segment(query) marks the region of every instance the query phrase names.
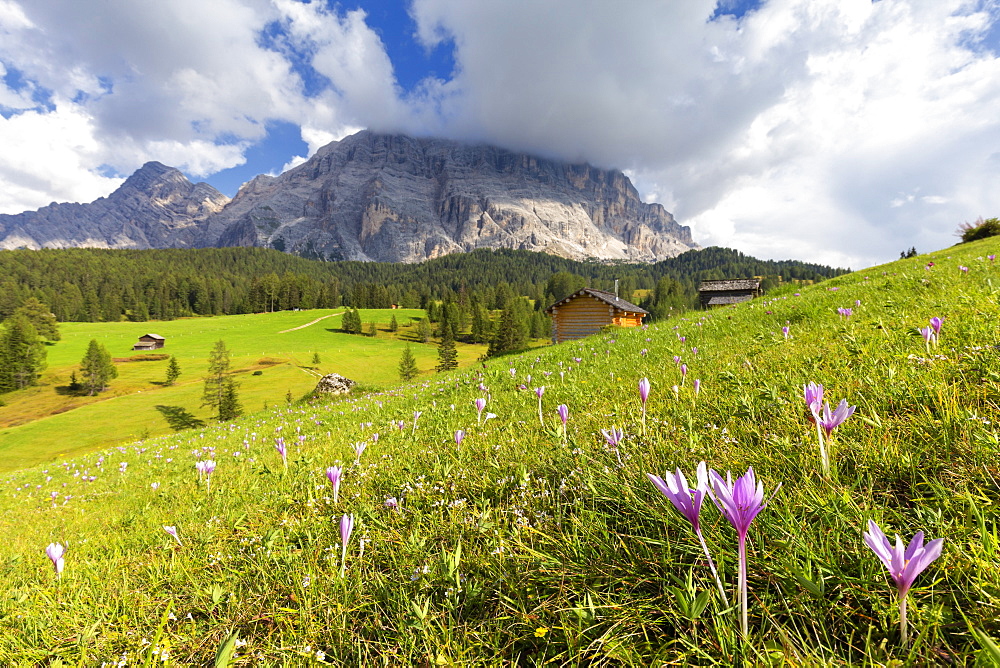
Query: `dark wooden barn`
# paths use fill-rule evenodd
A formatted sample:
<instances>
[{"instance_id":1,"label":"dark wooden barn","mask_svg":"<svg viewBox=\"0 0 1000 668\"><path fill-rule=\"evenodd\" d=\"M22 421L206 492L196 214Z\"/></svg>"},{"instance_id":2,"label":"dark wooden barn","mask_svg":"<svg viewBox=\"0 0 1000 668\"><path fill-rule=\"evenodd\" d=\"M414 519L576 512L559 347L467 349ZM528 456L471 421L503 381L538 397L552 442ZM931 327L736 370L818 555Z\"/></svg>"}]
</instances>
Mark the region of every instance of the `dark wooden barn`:
<instances>
[{"instance_id":1,"label":"dark wooden barn","mask_svg":"<svg viewBox=\"0 0 1000 668\"><path fill-rule=\"evenodd\" d=\"M156 334L146 334L138 338L139 340L132 348L132 350L151 350L163 348L165 343L165 338Z\"/></svg>"},{"instance_id":2,"label":"dark wooden barn","mask_svg":"<svg viewBox=\"0 0 1000 668\"><path fill-rule=\"evenodd\" d=\"M761 295L760 284L760 279L752 278L750 279L711 280L701 282L699 288L699 300L702 308L707 308L745 302Z\"/></svg>"}]
</instances>

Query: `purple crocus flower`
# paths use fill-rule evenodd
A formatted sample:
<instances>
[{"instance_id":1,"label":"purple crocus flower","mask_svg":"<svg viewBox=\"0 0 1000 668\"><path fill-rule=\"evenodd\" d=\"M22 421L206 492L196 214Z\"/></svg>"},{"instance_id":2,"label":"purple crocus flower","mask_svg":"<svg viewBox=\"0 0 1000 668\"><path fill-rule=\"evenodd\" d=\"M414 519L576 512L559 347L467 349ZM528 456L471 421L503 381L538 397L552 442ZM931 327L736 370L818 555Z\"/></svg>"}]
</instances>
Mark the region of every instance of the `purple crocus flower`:
<instances>
[{"instance_id":1,"label":"purple crocus flower","mask_svg":"<svg viewBox=\"0 0 1000 668\"><path fill-rule=\"evenodd\" d=\"M354 515L344 514L341 519L339 527L342 545L341 576L343 578L345 574L346 564L346 556L347 548L354 525Z\"/></svg>"},{"instance_id":2,"label":"purple crocus flower","mask_svg":"<svg viewBox=\"0 0 1000 668\"><path fill-rule=\"evenodd\" d=\"M624 436L624 432L616 427L612 427L610 430L602 429L601 431L609 447L614 450L618 461L619 467L623 467L619 446Z\"/></svg>"},{"instance_id":3,"label":"purple crocus flower","mask_svg":"<svg viewBox=\"0 0 1000 668\"><path fill-rule=\"evenodd\" d=\"M846 399L842 399L837 408L832 413L828 402L824 402L823 413L822 419L816 414L819 426L822 428L828 438L830 437L834 429L838 427L855 412L856 406L848 406Z\"/></svg>"},{"instance_id":4,"label":"purple crocus flower","mask_svg":"<svg viewBox=\"0 0 1000 668\"><path fill-rule=\"evenodd\" d=\"M688 369L687 365L682 363L680 366L681 379L682 377L681 384L683 385L686 379L687 373L688 373Z\"/></svg>"},{"instance_id":5,"label":"purple crocus flower","mask_svg":"<svg viewBox=\"0 0 1000 668\"><path fill-rule=\"evenodd\" d=\"M275 447L279 454L281 455L284 467L287 469L287 448L285 443L282 437L277 438L275 443Z\"/></svg>"},{"instance_id":6,"label":"purple crocus flower","mask_svg":"<svg viewBox=\"0 0 1000 668\"><path fill-rule=\"evenodd\" d=\"M783 334L785 340L787 340L789 337L790 328L787 326L783 326L781 330Z\"/></svg>"},{"instance_id":7,"label":"purple crocus flower","mask_svg":"<svg viewBox=\"0 0 1000 668\"><path fill-rule=\"evenodd\" d=\"M663 478L657 475L646 473L647 477L653 484L690 523L704 550L724 603L728 606L728 598L723 587L715 565L701 531L699 518L701 507L708 490L708 476L705 462L701 461L696 470L697 486L693 490L689 488L688 483L682 471L678 468L674 474L667 472Z\"/></svg>"},{"instance_id":8,"label":"purple crocus flower","mask_svg":"<svg viewBox=\"0 0 1000 668\"><path fill-rule=\"evenodd\" d=\"M538 413L540 424L544 427L543 411L542 406L542 398L545 390L545 386L535 388L535 392L538 399Z\"/></svg>"},{"instance_id":9,"label":"purple crocus flower","mask_svg":"<svg viewBox=\"0 0 1000 668\"><path fill-rule=\"evenodd\" d=\"M701 380L696 378L693 382L693 387L695 395L696 398L700 393L701 381Z\"/></svg>"},{"instance_id":10,"label":"purple crocus flower","mask_svg":"<svg viewBox=\"0 0 1000 668\"><path fill-rule=\"evenodd\" d=\"M808 384L803 386L805 402L813 417L820 412L822 406L823 394L824 390L823 386L814 382Z\"/></svg>"},{"instance_id":11,"label":"purple crocus flower","mask_svg":"<svg viewBox=\"0 0 1000 668\"><path fill-rule=\"evenodd\" d=\"M486 403L486 399L481 397L475 400L474 403L477 410L477 423L481 423L483 410L485 409Z\"/></svg>"},{"instance_id":12,"label":"purple crocus flower","mask_svg":"<svg viewBox=\"0 0 1000 668\"><path fill-rule=\"evenodd\" d=\"M456 445L460 446L465 437L465 431L460 429L455 432L454 438Z\"/></svg>"},{"instance_id":13,"label":"purple crocus flower","mask_svg":"<svg viewBox=\"0 0 1000 668\"><path fill-rule=\"evenodd\" d=\"M178 545L182 545L181 544L176 526L171 526L163 525L163 528L166 533L171 536L175 539Z\"/></svg>"},{"instance_id":14,"label":"purple crocus flower","mask_svg":"<svg viewBox=\"0 0 1000 668\"><path fill-rule=\"evenodd\" d=\"M930 325L934 332L934 342L936 346L940 338L940 333L943 323L943 319L937 316L930 318Z\"/></svg>"},{"instance_id":15,"label":"purple crocus flower","mask_svg":"<svg viewBox=\"0 0 1000 668\"><path fill-rule=\"evenodd\" d=\"M206 482L206 491L210 491L210 482L211 476L215 469L216 465L215 460L204 460L196 463L196 468L199 472L199 480L202 474L204 474Z\"/></svg>"},{"instance_id":16,"label":"purple crocus flower","mask_svg":"<svg viewBox=\"0 0 1000 668\"><path fill-rule=\"evenodd\" d=\"M562 422L563 427L565 428L568 419L569 411L568 406L564 404L557 405L557 412Z\"/></svg>"},{"instance_id":17,"label":"purple crocus flower","mask_svg":"<svg viewBox=\"0 0 1000 668\"><path fill-rule=\"evenodd\" d=\"M326 475L332 485L334 498L334 504L337 504L339 495L339 488L341 483L343 470L343 466L331 466L326 469Z\"/></svg>"},{"instance_id":18,"label":"purple crocus flower","mask_svg":"<svg viewBox=\"0 0 1000 668\"><path fill-rule=\"evenodd\" d=\"M875 553L885 566L896 585L900 609L900 626L903 645L908 645L906 610L906 596L917 576L942 554L943 538L934 539L925 545L923 531L918 531L905 549L899 534L895 536L895 547L891 544L885 535L873 520L868 520L868 531L863 534L864 541Z\"/></svg>"},{"instance_id":19,"label":"purple crocus flower","mask_svg":"<svg viewBox=\"0 0 1000 668\"><path fill-rule=\"evenodd\" d=\"M750 525L755 518L769 503L764 501L763 484L756 480L753 469L749 466L747 473L733 481L731 473L727 471L726 480L720 474L713 470L709 472L709 494L722 515L731 523L738 533L739 575L739 589L741 609L741 626L744 637L748 633L747 616L747 577L746 538ZM782 486L779 484L774 493Z\"/></svg>"},{"instance_id":20,"label":"purple crocus flower","mask_svg":"<svg viewBox=\"0 0 1000 668\"><path fill-rule=\"evenodd\" d=\"M930 345L936 339L933 329L930 327L923 327L918 330L923 338L925 342L925 348L928 354L930 354Z\"/></svg>"},{"instance_id":21,"label":"purple crocus flower","mask_svg":"<svg viewBox=\"0 0 1000 668\"><path fill-rule=\"evenodd\" d=\"M602 429L601 432L609 446L613 448L617 448L624 437L624 432L616 427L612 427L610 430Z\"/></svg>"},{"instance_id":22,"label":"purple crocus flower","mask_svg":"<svg viewBox=\"0 0 1000 668\"><path fill-rule=\"evenodd\" d=\"M58 578L61 579L61 574L64 568L64 561L65 547L59 543L50 543L46 549L46 554L52 563Z\"/></svg>"},{"instance_id":23,"label":"purple crocus flower","mask_svg":"<svg viewBox=\"0 0 1000 668\"><path fill-rule=\"evenodd\" d=\"M355 466L359 465L361 456L367 447L367 442L358 442L354 444L354 450L356 457Z\"/></svg>"}]
</instances>

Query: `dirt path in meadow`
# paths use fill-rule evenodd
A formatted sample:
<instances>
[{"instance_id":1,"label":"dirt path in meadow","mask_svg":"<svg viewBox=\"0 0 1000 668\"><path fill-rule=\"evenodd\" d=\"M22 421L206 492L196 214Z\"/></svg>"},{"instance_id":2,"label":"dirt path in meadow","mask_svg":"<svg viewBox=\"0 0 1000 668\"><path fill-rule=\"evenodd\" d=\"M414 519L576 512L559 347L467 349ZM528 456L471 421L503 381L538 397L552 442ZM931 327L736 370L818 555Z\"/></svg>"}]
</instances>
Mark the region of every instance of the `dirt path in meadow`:
<instances>
[{"instance_id":1,"label":"dirt path in meadow","mask_svg":"<svg viewBox=\"0 0 1000 668\"><path fill-rule=\"evenodd\" d=\"M277 333L286 333L297 330L305 328L317 323L326 318L333 317L338 315L342 315L344 312L335 313L320 317L308 323L292 328L280 331Z\"/></svg>"}]
</instances>

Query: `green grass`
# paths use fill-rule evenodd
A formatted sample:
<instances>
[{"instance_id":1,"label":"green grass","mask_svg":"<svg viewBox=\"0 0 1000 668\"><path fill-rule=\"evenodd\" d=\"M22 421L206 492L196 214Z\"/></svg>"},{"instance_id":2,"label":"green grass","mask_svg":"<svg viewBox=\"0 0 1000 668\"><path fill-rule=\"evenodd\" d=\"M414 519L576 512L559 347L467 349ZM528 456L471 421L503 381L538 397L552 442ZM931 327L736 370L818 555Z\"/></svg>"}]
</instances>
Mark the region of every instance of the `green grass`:
<instances>
[{"instance_id":1,"label":"green grass","mask_svg":"<svg viewBox=\"0 0 1000 668\"><path fill-rule=\"evenodd\" d=\"M371 389L390 387L398 381L398 363L405 342L387 333L389 319L394 314L401 326L400 336L408 335L407 324L424 315L423 310L361 310L362 322L377 321L380 334L374 338L339 333L341 310L320 310L203 318L147 323L62 323L62 340L48 347L48 367L39 386L4 395L5 406L0 406L0 472L87 452L116 443L165 434L192 420L211 421L211 409L200 405L209 354L216 341L224 339L231 354L232 368L238 372L241 402L248 413L284 402L289 392L296 400L315 388L318 373L339 373ZM177 356L182 373L175 386L163 386L168 360L117 362L118 376L107 391L93 397L67 395L71 372L77 371L90 340L95 339L107 348L112 357L120 360L143 354L130 350L140 335L151 332L166 337L166 347L153 352ZM437 346L415 343L411 346L420 370L431 375L437 360ZM482 346L458 345L460 365L472 364L486 349ZM321 363L312 369L313 353L320 353Z\"/></svg>"},{"instance_id":2,"label":"green grass","mask_svg":"<svg viewBox=\"0 0 1000 668\"><path fill-rule=\"evenodd\" d=\"M1000 436L995 422L1000 401L1000 268L984 257L1000 247L994 239L871 269L745 304L639 330L614 332L359 396L323 404L283 406L227 424L129 444L54 465L24 469L0 478L0 566L7 591L0 601L0 659L11 665L213 665L218 648L234 633L240 642L233 665L635 665L991 665L989 639L1000 637ZM691 527L649 483L645 474L681 468L691 475L702 458L713 468L740 474L753 465L768 494L782 488L749 529L750 634L741 638L738 610L722 604ZM895 600L884 569L860 538L868 518L908 540L918 529L945 540L944 554L919 577L909 596L911 645L901 646ZM821 382L832 404L845 397L858 412L835 432L831 478L821 477L814 427L807 421L801 386ZM735 533L709 503L702 511L702 526L731 600L736 600ZM940 346L928 351L917 331L934 315L945 318ZM57 580L43 550L55 540L68 546L65 573ZM636 384L644 376L652 382L644 437ZM338 523L343 512L356 517L344 564ZM346 467L337 503L323 470L336 463ZM627 433L617 453L607 446L599 430L616 425ZM195 472L194 462L210 458L219 463L208 488ZM473 400L486 396L493 418L478 422ZM286 470L273 445L279 436L290 447ZM554 408L569 405L568 429L562 434ZM542 385L544 425L539 423L534 387ZM178 527L180 546L163 531L163 525ZM691 369L683 383L674 355ZM849 320L836 315L837 307L854 308Z\"/></svg>"}]
</instances>

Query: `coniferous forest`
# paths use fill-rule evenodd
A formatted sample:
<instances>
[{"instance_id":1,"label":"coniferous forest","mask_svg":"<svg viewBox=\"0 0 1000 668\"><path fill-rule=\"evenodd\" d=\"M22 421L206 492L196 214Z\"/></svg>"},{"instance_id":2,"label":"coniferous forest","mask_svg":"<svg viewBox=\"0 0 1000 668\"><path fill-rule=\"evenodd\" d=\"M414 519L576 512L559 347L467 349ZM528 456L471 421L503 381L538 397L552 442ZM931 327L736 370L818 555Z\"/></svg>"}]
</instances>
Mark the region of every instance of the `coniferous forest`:
<instances>
[{"instance_id":1,"label":"coniferous forest","mask_svg":"<svg viewBox=\"0 0 1000 668\"><path fill-rule=\"evenodd\" d=\"M486 310L507 308L514 297L528 297L541 309L583 285L612 291L616 279L623 299L633 298L655 316L694 305L700 280L762 276L765 289L784 281L812 282L841 274L846 270L793 261L761 261L730 249L710 247L653 264L582 262L528 251L483 249L412 264L360 262L321 262L262 248L167 249L155 250L61 249L1 251L0 256L0 319L5 319L31 297L47 305L58 321L163 320L196 315L221 315L308 308L386 308L393 304L411 308L427 308L437 302L481 305Z\"/></svg>"}]
</instances>

